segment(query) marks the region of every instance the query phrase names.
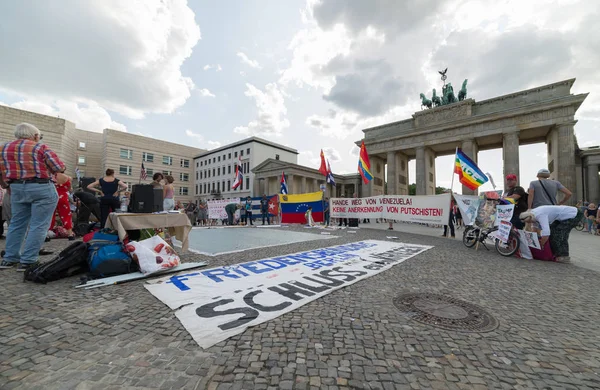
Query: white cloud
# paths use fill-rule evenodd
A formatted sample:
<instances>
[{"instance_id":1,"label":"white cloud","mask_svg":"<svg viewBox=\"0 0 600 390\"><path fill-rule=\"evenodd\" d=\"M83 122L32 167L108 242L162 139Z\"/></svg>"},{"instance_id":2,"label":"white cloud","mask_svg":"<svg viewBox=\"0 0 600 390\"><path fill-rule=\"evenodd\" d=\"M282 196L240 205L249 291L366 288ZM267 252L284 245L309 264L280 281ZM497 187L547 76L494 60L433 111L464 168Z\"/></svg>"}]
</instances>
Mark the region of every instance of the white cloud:
<instances>
[{"instance_id":1,"label":"white cloud","mask_svg":"<svg viewBox=\"0 0 600 390\"><path fill-rule=\"evenodd\" d=\"M204 66L203 69L203 70L207 71L205 70L208 70L212 68L212 66L208 64Z\"/></svg>"},{"instance_id":2,"label":"white cloud","mask_svg":"<svg viewBox=\"0 0 600 390\"><path fill-rule=\"evenodd\" d=\"M245 53L241 52L237 52L237 56L241 59L242 63L243 63L253 68L257 69L261 69L261 67L257 61L255 60L251 60Z\"/></svg>"},{"instance_id":3,"label":"white cloud","mask_svg":"<svg viewBox=\"0 0 600 390\"><path fill-rule=\"evenodd\" d=\"M185 134L189 137L195 140L198 145L203 148L210 149L221 146L221 143L217 141L207 141L203 135L194 132L189 129L186 129Z\"/></svg>"},{"instance_id":4,"label":"white cloud","mask_svg":"<svg viewBox=\"0 0 600 390\"><path fill-rule=\"evenodd\" d=\"M211 91L205 88L201 89L197 92L203 97L212 97L214 98L215 96Z\"/></svg>"},{"instance_id":5,"label":"white cloud","mask_svg":"<svg viewBox=\"0 0 600 390\"><path fill-rule=\"evenodd\" d=\"M213 65L207 64L203 67L204 72L205 71L206 71L214 68L216 72L222 71L222 68L220 64Z\"/></svg>"},{"instance_id":6,"label":"white cloud","mask_svg":"<svg viewBox=\"0 0 600 390\"><path fill-rule=\"evenodd\" d=\"M200 38L200 30L194 19L195 15L184 0L134 2L114 0L95 0L83 2L76 0L64 0L58 8L53 3L0 2L0 14L3 20L0 26L0 36L13 38L0 40L0 50L3 58L0 76L0 90L23 97L33 96L37 98L47 96L57 100L73 102L77 104L93 102L107 110L115 111L132 118L141 118L146 113L172 113L189 98L194 85L191 79L182 74L181 67ZM23 22L29 27L23 29Z\"/></svg>"},{"instance_id":7,"label":"white cloud","mask_svg":"<svg viewBox=\"0 0 600 390\"><path fill-rule=\"evenodd\" d=\"M338 162L342 160L340 153L334 148L332 147L324 147L323 150L326 160L328 160L331 162Z\"/></svg>"},{"instance_id":8,"label":"white cloud","mask_svg":"<svg viewBox=\"0 0 600 390\"><path fill-rule=\"evenodd\" d=\"M15 108L35 112L40 114L62 118L74 123L77 128L90 131L101 132L106 128L123 131L127 131L125 125L112 120L110 114L96 103L80 104L69 101L53 101L45 102L30 100L25 100L9 105Z\"/></svg>"},{"instance_id":9,"label":"white cloud","mask_svg":"<svg viewBox=\"0 0 600 390\"><path fill-rule=\"evenodd\" d=\"M249 122L247 126L239 126L234 129L235 133L247 136L254 135L269 137L282 137L284 129L290 126L290 122L287 118L287 109L285 105L285 100L283 95L275 83L270 83L266 85L264 91L262 91L251 84L247 83L246 88L245 95L254 99L257 107L257 118Z\"/></svg>"},{"instance_id":10,"label":"white cloud","mask_svg":"<svg viewBox=\"0 0 600 390\"><path fill-rule=\"evenodd\" d=\"M217 72L222 71L222 69L221 65L217 64L216 72L217 70Z\"/></svg>"}]
</instances>

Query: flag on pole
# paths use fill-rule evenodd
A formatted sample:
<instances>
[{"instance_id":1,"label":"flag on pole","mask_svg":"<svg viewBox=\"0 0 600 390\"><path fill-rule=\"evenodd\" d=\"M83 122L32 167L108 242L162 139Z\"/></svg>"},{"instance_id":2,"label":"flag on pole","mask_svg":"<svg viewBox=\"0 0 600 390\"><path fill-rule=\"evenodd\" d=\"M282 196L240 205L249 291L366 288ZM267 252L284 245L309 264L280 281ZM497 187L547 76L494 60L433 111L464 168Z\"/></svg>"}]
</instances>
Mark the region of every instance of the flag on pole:
<instances>
[{"instance_id":1,"label":"flag on pole","mask_svg":"<svg viewBox=\"0 0 600 390\"><path fill-rule=\"evenodd\" d=\"M329 160L327 160L327 175L326 182L329 184L333 184L331 185L336 186L336 184L330 167Z\"/></svg>"},{"instance_id":2,"label":"flag on pole","mask_svg":"<svg viewBox=\"0 0 600 390\"><path fill-rule=\"evenodd\" d=\"M487 177L479 168L476 163L471 160L461 149L457 149L455 159L455 164L454 173L458 174L460 182L471 190L476 190L480 186L488 181Z\"/></svg>"},{"instance_id":3,"label":"flag on pole","mask_svg":"<svg viewBox=\"0 0 600 390\"><path fill-rule=\"evenodd\" d=\"M235 176L234 183L233 181L232 188L233 190L237 189L242 183L243 181L243 177L241 163L241 156L237 165L236 164Z\"/></svg>"},{"instance_id":4,"label":"flag on pole","mask_svg":"<svg viewBox=\"0 0 600 390\"><path fill-rule=\"evenodd\" d=\"M328 176L328 172L324 154L322 148L320 154L321 161L319 171L322 174L327 177Z\"/></svg>"},{"instance_id":5,"label":"flag on pole","mask_svg":"<svg viewBox=\"0 0 600 390\"><path fill-rule=\"evenodd\" d=\"M78 183L81 179L81 173L79 167L76 167L75 171Z\"/></svg>"},{"instance_id":6,"label":"flag on pole","mask_svg":"<svg viewBox=\"0 0 600 390\"><path fill-rule=\"evenodd\" d=\"M142 180L146 180L147 178L147 172L145 168L143 161L141 167L140 179Z\"/></svg>"},{"instance_id":7,"label":"flag on pole","mask_svg":"<svg viewBox=\"0 0 600 390\"><path fill-rule=\"evenodd\" d=\"M369 159L368 154L363 140L360 149L358 167L358 171L362 177L365 184L366 184L373 179L373 176L370 169L371 168Z\"/></svg>"},{"instance_id":8,"label":"flag on pole","mask_svg":"<svg viewBox=\"0 0 600 390\"><path fill-rule=\"evenodd\" d=\"M281 182L280 180L281 186L281 188L280 193L286 195L288 194L287 184L286 181L285 176L283 171L282 170Z\"/></svg>"}]
</instances>

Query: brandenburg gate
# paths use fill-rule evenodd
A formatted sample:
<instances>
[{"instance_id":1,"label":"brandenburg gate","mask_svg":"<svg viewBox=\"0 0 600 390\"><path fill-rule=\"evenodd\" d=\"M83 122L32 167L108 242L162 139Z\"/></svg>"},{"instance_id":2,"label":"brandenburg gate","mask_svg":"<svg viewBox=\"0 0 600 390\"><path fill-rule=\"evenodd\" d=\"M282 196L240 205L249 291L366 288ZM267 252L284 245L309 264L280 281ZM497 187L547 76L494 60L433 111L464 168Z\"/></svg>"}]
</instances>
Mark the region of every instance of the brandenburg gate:
<instances>
[{"instance_id":1,"label":"brandenburg gate","mask_svg":"<svg viewBox=\"0 0 600 390\"><path fill-rule=\"evenodd\" d=\"M374 179L363 190L363 196L374 196L384 194L384 183L387 182L388 194L408 194L409 179L408 174L408 161L416 159L416 194L435 194L436 180L435 157L454 154L456 147L460 148L476 162L478 151L499 148L503 150L504 176L509 173L519 174L519 145L544 142L548 151L547 161L539 161L535 168L549 168L552 179L557 179L574 193L573 202L582 198L582 177L577 142L574 131L575 122L574 115L588 94L570 94L575 78L478 102L466 96L466 79L459 94L459 99L455 99L451 85L445 83L445 72L440 72L444 81L443 98L436 97L435 89L431 100L421 94L423 105L427 108L413 114L412 118L363 130L365 144L369 154ZM469 189L463 186L462 194L473 194ZM385 178L385 164L387 164L387 178ZM530 184L520 181L521 186Z\"/></svg>"}]
</instances>

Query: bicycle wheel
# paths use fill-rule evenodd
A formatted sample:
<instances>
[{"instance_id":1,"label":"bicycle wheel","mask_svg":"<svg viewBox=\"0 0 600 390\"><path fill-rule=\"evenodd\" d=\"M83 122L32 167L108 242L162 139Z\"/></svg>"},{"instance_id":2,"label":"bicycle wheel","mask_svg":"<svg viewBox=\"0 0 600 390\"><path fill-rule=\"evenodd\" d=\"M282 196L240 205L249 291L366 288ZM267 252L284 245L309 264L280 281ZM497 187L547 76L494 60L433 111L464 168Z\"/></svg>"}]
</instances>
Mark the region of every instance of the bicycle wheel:
<instances>
[{"instance_id":1,"label":"bicycle wheel","mask_svg":"<svg viewBox=\"0 0 600 390\"><path fill-rule=\"evenodd\" d=\"M575 229L578 231L583 231L585 226L585 224L583 220L582 220L576 225Z\"/></svg>"},{"instance_id":2,"label":"bicycle wheel","mask_svg":"<svg viewBox=\"0 0 600 390\"><path fill-rule=\"evenodd\" d=\"M516 231L511 230L509 237L506 243L504 243L496 238L495 243L495 247L498 253L503 256L508 257L512 256L518 251L520 244L520 240L519 236Z\"/></svg>"},{"instance_id":3,"label":"bicycle wheel","mask_svg":"<svg viewBox=\"0 0 600 390\"><path fill-rule=\"evenodd\" d=\"M478 235L480 230L478 228L471 226L467 226L464 231L463 234L463 243L466 247L470 248L474 246L476 244Z\"/></svg>"}]
</instances>

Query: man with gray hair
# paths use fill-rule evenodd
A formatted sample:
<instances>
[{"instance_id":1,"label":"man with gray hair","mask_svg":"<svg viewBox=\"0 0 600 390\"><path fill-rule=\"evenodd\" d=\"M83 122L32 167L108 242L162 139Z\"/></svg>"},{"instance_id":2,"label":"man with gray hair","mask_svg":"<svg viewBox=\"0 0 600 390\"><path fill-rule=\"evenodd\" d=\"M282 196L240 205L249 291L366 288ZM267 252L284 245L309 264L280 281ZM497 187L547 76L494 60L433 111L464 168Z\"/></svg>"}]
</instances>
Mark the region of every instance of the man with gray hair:
<instances>
[{"instance_id":1,"label":"man with gray hair","mask_svg":"<svg viewBox=\"0 0 600 390\"><path fill-rule=\"evenodd\" d=\"M564 205L572 195L571 191L565 187L558 181L549 179L550 175L550 171L544 168L539 170L537 174L538 180L530 182L528 193L528 209L533 209L540 206L549 205ZM562 192L564 194L563 199L558 203L556 199L558 192Z\"/></svg>"},{"instance_id":2,"label":"man with gray hair","mask_svg":"<svg viewBox=\"0 0 600 390\"><path fill-rule=\"evenodd\" d=\"M58 201L58 196L55 186L51 180L51 174L65 171L65 165L49 147L40 143L42 136L38 128L28 123L22 123L15 126L15 140L4 144L0 149L0 171L2 175L0 183L4 189L10 185L12 217L6 239L6 252L0 268L11 268L19 263L17 271L25 271L37 263L39 252L44 242L54 212Z\"/></svg>"}]
</instances>

